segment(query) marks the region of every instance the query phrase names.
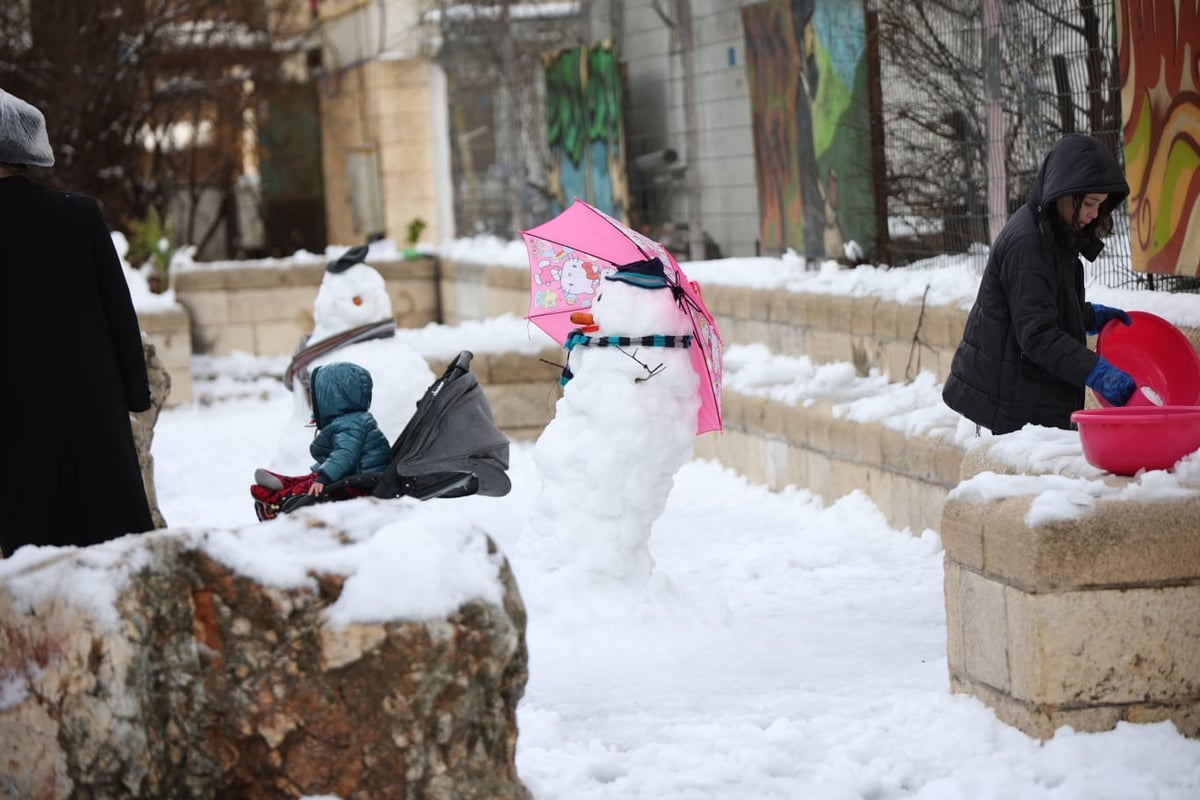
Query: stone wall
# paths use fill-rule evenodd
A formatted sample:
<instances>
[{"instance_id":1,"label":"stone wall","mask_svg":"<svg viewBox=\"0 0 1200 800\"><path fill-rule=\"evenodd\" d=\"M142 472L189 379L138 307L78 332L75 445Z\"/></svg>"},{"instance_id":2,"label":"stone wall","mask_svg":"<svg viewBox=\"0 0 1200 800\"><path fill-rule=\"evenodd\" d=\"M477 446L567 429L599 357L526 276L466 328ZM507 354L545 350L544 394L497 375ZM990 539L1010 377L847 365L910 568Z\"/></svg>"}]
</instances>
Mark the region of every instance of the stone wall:
<instances>
[{"instance_id":1,"label":"stone wall","mask_svg":"<svg viewBox=\"0 0 1200 800\"><path fill-rule=\"evenodd\" d=\"M169 407L190 403L192 399L192 347L189 314L180 306L172 309L138 313L139 324L145 341L152 346L159 367L170 376L167 382L170 391L165 393L162 405Z\"/></svg>"},{"instance_id":2,"label":"stone wall","mask_svg":"<svg viewBox=\"0 0 1200 800\"><path fill-rule=\"evenodd\" d=\"M442 310L446 324L453 325L472 320L480 320L508 314L522 318L528 313L530 302L530 276L527 270L445 259L440 259Z\"/></svg>"},{"instance_id":3,"label":"stone wall","mask_svg":"<svg viewBox=\"0 0 1200 800\"><path fill-rule=\"evenodd\" d=\"M798 406L728 391L724 393L724 433L699 436L695 449L696 457L715 459L750 479L776 490L792 485L810 490L830 502L857 489L867 494L894 527L910 529L915 534L939 528L946 493L957 483L963 449L947 436L905 436L903 432L886 426L882 421L859 422L836 416L830 401Z\"/></svg>"},{"instance_id":4,"label":"stone wall","mask_svg":"<svg viewBox=\"0 0 1200 800\"><path fill-rule=\"evenodd\" d=\"M1120 721L1149 722L1171 720L1184 735L1200 737L1200 525L1200 490L1177 491L1172 498L1150 492L1123 492L1134 480L1105 474L1102 488L1078 493L1096 498L1074 518L1029 519L1037 495L1019 491L1009 496L983 498L971 492L954 492L946 504L940 532L945 548L945 592L949 673L952 690L976 697L993 707L999 719L1043 740L1064 724L1081 731L1109 730ZM963 480L982 472L1005 474L1006 464L987 453L971 453L964 463Z\"/></svg>"},{"instance_id":5,"label":"stone wall","mask_svg":"<svg viewBox=\"0 0 1200 800\"><path fill-rule=\"evenodd\" d=\"M300 340L313 329L313 303L325 272L325 263L260 263L249 261L234 266L221 264L179 272L173 276L173 287L177 298L190 317L193 352L226 356L235 351L258 355L292 355ZM383 260L372 258L371 264L384 278L399 327L420 327L440 319L436 278L437 266L433 258Z\"/></svg>"},{"instance_id":6,"label":"stone wall","mask_svg":"<svg viewBox=\"0 0 1200 800\"><path fill-rule=\"evenodd\" d=\"M452 190L437 183L449 176L449 138L440 109L446 108L444 79L436 65L421 57L394 58L398 50L415 41L406 25L417 23L415 7L398 3L382 18L375 17L376 3L353 2L345 12L333 11L328 0L319 4L323 27L323 45L336 53L340 67L335 90L319 92L322 171L328 242L361 243L368 234L379 232L398 242L406 241L409 224L418 217L428 225L421 239L434 242L453 237L452 220L439 205L439 193L448 198ZM365 209L355 210L350 199L356 192L363 200L371 193L361 184L371 179L365 174L349 175L351 157L373 156L382 223L380 231L363 227L370 222ZM380 35L389 41L390 58L376 58L376 50L354 52ZM401 22L397 10L411 10L412 20ZM385 32L377 29L390 23L401 27Z\"/></svg>"},{"instance_id":7,"label":"stone wall","mask_svg":"<svg viewBox=\"0 0 1200 800\"><path fill-rule=\"evenodd\" d=\"M764 343L776 354L807 356L817 363L850 362L861 376L875 368L889 375L894 382L913 378L923 369L944 380L965 324L966 312L958 307L896 302L878 297L837 295L715 285L704 287L704 297L718 324L725 342L741 344Z\"/></svg>"},{"instance_id":8,"label":"stone wall","mask_svg":"<svg viewBox=\"0 0 1200 800\"><path fill-rule=\"evenodd\" d=\"M727 345L764 343L775 353L796 357L807 356L816 362L852 362L861 376L876 368L890 375L894 381L907 379L926 369L944 380L966 320L966 311L957 307L897 302L877 297L783 291L717 284L704 285L703 295ZM523 317L529 310L529 274L524 269L442 260L442 307L447 325L506 314Z\"/></svg>"}]
</instances>

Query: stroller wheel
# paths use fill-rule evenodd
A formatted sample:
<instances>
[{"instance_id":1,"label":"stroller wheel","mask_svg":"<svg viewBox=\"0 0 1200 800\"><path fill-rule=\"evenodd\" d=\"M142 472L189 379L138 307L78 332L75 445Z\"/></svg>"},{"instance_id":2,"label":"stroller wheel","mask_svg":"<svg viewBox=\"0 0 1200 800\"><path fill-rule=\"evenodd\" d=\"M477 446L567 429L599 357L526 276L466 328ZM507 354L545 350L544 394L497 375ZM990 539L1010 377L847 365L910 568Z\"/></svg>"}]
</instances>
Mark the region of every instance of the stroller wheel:
<instances>
[{"instance_id":1,"label":"stroller wheel","mask_svg":"<svg viewBox=\"0 0 1200 800\"><path fill-rule=\"evenodd\" d=\"M306 494L293 495L286 498L282 501L278 507L279 511L285 514L289 514L298 509L313 504L317 502L317 498L311 495Z\"/></svg>"}]
</instances>

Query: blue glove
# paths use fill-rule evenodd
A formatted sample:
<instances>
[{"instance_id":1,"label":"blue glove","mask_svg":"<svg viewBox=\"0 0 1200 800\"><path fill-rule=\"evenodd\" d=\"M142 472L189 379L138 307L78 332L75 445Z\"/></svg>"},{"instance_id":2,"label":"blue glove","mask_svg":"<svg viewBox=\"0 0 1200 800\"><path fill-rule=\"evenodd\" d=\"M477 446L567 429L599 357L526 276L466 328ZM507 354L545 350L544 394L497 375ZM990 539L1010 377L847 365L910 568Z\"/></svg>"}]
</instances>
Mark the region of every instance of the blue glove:
<instances>
[{"instance_id":1,"label":"blue glove","mask_svg":"<svg viewBox=\"0 0 1200 800\"><path fill-rule=\"evenodd\" d=\"M1085 379L1086 384L1113 406L1124 406L1129 400L1136 388L1134 380L1125 372L1113 366L1104 357L1099 357L1096 364L1089 373Z\"/></svg>"},{"instance_id":2,"label":"blue glove","mask_svg":"<svg viewBox=\"0 0 1200 800\"><path fill-rule=\"evenodd\" d=\"M1094 323L1092 328L1088 329L1087 335L1096 335L1109 321L1118 320L1128 327L1133 322L1124 310L1095 303L1091 303L1094 315Z\"/></svg>"}]
</instances>

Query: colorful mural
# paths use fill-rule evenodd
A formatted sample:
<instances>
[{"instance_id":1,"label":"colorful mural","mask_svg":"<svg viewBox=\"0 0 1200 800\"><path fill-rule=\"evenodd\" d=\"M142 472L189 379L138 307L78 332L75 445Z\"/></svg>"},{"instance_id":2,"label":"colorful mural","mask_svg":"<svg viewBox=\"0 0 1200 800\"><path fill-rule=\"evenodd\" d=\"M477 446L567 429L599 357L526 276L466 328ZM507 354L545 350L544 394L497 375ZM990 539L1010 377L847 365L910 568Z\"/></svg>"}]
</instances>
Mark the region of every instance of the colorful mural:
<instances>
[{"instance_id":1,"label":"colorful mural","mask_svg":"<svg viewBox=\"0 0 1200 800\"><path fill-rule=\"evenodd\" d=\"M811 259L842 257L846 242L857 242L868 259L873 255L877 239L871 138L865 22L862 0L771 0L742 8L760 215L760 239L764 252L781 252L790 247Z\"/></svg>"},{"instance_id":2,"label":"colorful mural","mask_svg":"<svg viewBox=\"0 0 1200 800\"><path fill-rule=\"evenodd\" d=\"M1200 61L1196 60L1200 40L1200 0L1118 0L1117 9L1119 60L1124 129L1126 171L1131 190L1129 202L1132 266L1135 271L1157 274L1200 275Z\"/></svg>"},{"instance_id":3,"label":"colorful mural","mask_svg":"<svg viewBox=\"0 0 1200 800\"><path fill-rule=\"evenodd\" d=\"M608 42L557 51L545 60L547 133L551 156L550 185L553 215L562 211L577 197L627 223L628 187L625 164L621 73L614 46Z\"/></svg>"}]
</instances>

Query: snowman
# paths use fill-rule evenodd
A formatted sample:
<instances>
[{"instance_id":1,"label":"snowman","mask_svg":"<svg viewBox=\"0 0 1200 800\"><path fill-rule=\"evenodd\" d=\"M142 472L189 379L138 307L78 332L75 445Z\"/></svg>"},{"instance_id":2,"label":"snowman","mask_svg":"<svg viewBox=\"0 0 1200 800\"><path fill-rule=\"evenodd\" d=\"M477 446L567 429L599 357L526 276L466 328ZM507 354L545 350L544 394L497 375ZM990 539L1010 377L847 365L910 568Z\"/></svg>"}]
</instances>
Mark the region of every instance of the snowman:
<instances>
[{"instance_id":1,"label":"snowman","mask_svg":"<svg viewBox=\"0 0 1200 800\"><path fill-rule=\"evenodd\" d=\"M367 245L350 249L328 264L313 305L314 329L302 342L288 370L294 397L292 414L283 431L276 456L271 461L272 468L290 474L304 473L311 462L308 447L313 435L306 377L315 367L339 361L357 364L370 371L374 385L371 412L385 436L394 443L415 410L416 404L435 377L423 357L394 338L395 322L391 301L382 274L364 262L369 252Z\"/></svg>"},{"instance_id":2,"label":"snowman","mask_svg":"<svg viewBox=\"0 0 1200 800\"><path fill-rule=\"evenodd\" d=\"M618 268L604 276L589 314L577 311L571 319L583 326L568 337L563 393L556 405L555 415L535 444L533 454L542 482L528 531L527 552L546 569L571 582L598 578L609 583L640 585L648 581L654 564L649 549L651 528L664 509L676 473L692 456L700 402L699 379L689 357L692 325L665 276L661 260L656 258Z\"/></svg>"},{"instance_id":3,"label":"snowman","mask_svg":"<svg viewBox=\"0 0 1200 800\"><path fill-rule=\"evenodd\" d=\"M395 325L392 304L382 275L364 261L369 252L368 246L360 246L351 249L327 264L326 271L314 302L314 327L305 344L313 345L365 327L381 325L392 331Z\"/></svg>"}]
</instances>

